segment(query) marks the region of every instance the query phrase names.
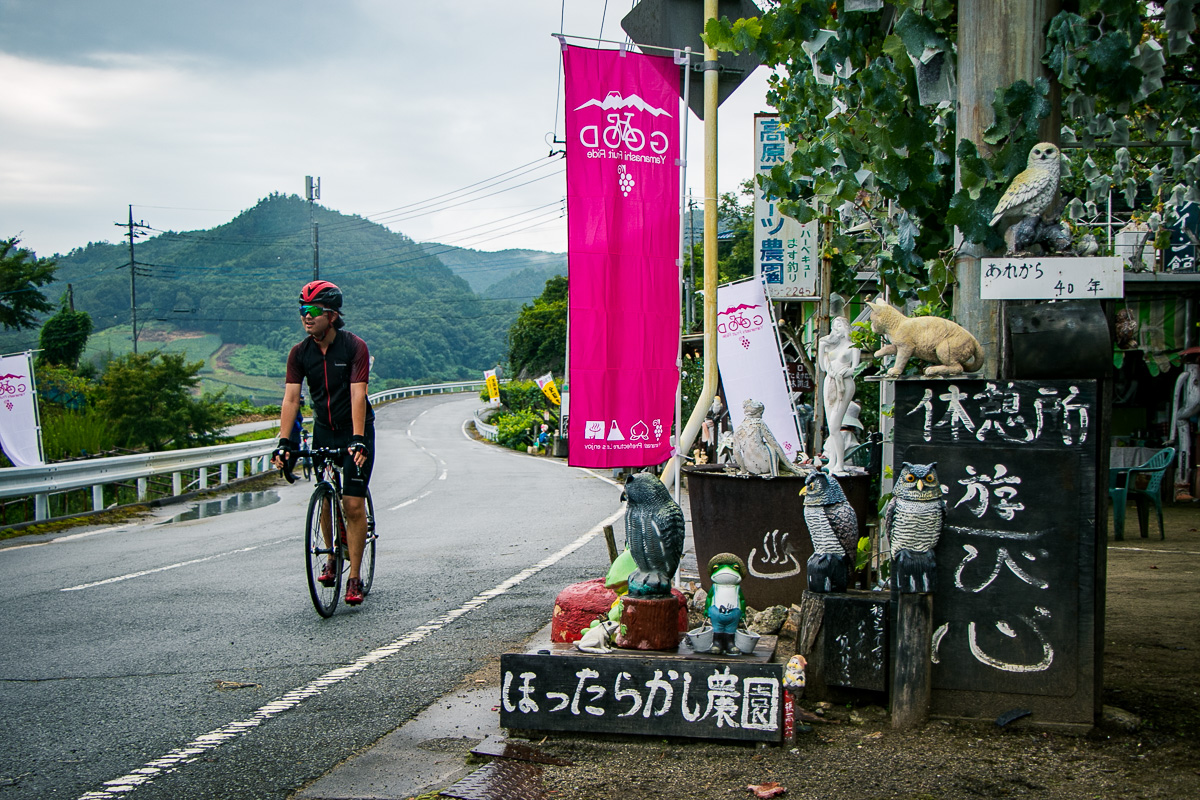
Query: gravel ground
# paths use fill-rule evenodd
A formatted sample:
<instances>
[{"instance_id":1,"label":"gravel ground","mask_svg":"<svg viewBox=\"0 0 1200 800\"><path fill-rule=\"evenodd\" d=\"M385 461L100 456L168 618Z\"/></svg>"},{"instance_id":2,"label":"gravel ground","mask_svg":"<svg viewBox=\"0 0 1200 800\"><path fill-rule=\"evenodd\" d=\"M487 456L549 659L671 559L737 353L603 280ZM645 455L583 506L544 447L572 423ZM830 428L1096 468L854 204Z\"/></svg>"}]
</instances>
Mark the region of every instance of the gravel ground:
<instances>
[{"instance_id":1,"label":"gravel ground","mask_svg":"<svg viewBox=\"0 0 1200 800\"><path fill-rule=\"evenodd\" d=\"M1200 579L1200 506L1177 506L1166 509L1167 540L1137 538L1135 513L1125 542L1109 542L1103 702L1129 714L1112 713L1086 737L1041 730L1018 721L1002 728L990 723L932 722L914 731L892 731L886 711L875 706L824 708L827 722L817 723L791 747L556 733L529 742L551 755L572 760L573 766L546 766L541 779L549 797L565 800L623 800L660 797L681 800L755 796L747 786L776 783L787 789L783 797L811 800L919 800L975 798L1039 798L1043 800L1079 800L1095 798L1200 798ZM478 676L499 683L497 663Z\"/></svg>"}]
</instances>

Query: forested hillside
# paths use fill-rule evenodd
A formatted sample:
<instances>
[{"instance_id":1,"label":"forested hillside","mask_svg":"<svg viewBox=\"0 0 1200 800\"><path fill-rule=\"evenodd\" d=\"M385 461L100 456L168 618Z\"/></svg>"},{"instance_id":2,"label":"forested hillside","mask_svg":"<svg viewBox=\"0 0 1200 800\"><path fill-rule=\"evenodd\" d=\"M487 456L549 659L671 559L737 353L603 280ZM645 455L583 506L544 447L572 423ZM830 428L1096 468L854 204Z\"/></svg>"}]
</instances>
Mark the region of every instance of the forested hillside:
<instances>
[{"instance_id":1,"label":"forested hillside","mask_svg":"<svg viewBox=\"0 0 1200 800\"><path fill-rule=\"evenodd\" d=\"M489 285L513 272L565 259L565 255L523 250L496 254L421 244L363 218L318 208L320 277L336 282L344 291L347 328L365 338L375 359L373 374L379 378L415 382L473 378L505 359L505 336L520 306L520 299L478 297L464 278L455 275L433 252L451 250L458 269ZM298 197L273 194L226 224L210 230L163 233L135 242L138 322L151 324L146 333L161 341L163 328L219 336L224 345L258 345L282 353L302 337L297 310L297 291L313 274L308 202ZM71 282L76 308L90 313L98 333L130 329L129 246L119 244L92 244L58 257L58 282L46 293L54 298ZM143 341L141 350L156 343Z\"/></svg>"},{"instance_id":2,"label":"forested hillside","mask_svg":"<svg viewBox=\"0 0 1200 800\"><path fill-rule=\"evenodd\" d=\"M474 292L486 297L515 299L525 302L539 295L550 277L567 274L567 254L515 249L491 252L484 252L438 244L424 244L424 249L428 254L436 256L453 272L467 281ZM514 283L512 279L522 273L539 276L537 281L531 281L528 276ZM530 293L513 296L513 291Z\"/></svg>"}]
</instances>

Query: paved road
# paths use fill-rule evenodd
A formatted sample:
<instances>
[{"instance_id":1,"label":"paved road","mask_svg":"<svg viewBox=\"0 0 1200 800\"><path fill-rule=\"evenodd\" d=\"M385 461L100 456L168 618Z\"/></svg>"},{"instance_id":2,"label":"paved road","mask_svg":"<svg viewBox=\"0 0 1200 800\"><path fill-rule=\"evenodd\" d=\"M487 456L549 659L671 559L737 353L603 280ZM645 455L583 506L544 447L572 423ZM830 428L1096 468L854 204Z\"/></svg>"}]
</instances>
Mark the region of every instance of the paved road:
<instances>
[{"instance_id":1,"label":"paved road","mask_svg":"<svg viewBox=\"0 0 1200 800\"><path fill-rule=\"evenodd\" d=\"M61 536L51 543L0 549L0 636L0 681L4 726L0 742L0 798L282 798L404 722L469 674L547 624L559 588L602 573L608 562L602 537L588 532L620 512L619 489L591 473L470 440L461 428L478 401L475 397L435 396L394 403L377 411L379 459L372 485L381 533L374 590L365 604L322 620L312 609L302 574L302 533L307 485L281 486L278 504L189 522L141 525Z\"/></svg>"}]
</instances>

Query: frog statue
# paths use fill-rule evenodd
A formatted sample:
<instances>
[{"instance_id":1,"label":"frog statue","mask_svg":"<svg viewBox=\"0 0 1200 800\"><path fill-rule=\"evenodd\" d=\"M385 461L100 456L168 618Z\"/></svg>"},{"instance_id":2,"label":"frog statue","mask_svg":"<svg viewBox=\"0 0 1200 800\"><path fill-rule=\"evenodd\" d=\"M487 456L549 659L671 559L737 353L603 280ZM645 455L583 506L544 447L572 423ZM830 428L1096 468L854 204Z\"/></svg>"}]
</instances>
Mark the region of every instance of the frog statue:
<instances>
[{"instance_id":1,"label":"frog statue","mask_svg":"<svg viewBox=\"0 0 1200 800\"><path fill-rule=\"evenodd\" d=\"M720 553L709 559L708 570L712 585L707 599L706 612L713 628L713 646L711 652L715 654L740 655L741 651L736 646L735 635L745 613L745 600L740 584L746 572L745 561L732 553Z\"/></svg>"}]
</instances>

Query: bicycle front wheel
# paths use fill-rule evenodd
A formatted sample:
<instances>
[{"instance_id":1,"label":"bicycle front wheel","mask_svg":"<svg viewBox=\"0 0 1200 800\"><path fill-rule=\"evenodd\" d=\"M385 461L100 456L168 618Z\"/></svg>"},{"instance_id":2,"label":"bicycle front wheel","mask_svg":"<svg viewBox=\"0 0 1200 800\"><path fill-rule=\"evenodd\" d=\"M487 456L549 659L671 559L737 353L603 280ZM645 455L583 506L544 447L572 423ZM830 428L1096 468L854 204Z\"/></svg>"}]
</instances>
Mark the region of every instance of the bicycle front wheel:
<instances>
[{"instance_id":1,"label":"bicycle front wheel","mask_svg":"<svg viewBox=\"0 0 1200 800\"><path fill-rule=\"evenodd\" d=\"M332 616L338 602L342 580L343 554L331 535L331 531L336 529L341 515L341 509L332 487L326 483L319 483L311 496L307 516L305 544L306 550L306 567L309 590L315 608L322 617ZM326 579L321 581L323 570ZM331 568L326 571L327 563Z\"/></svg>"},{"instance_id":2,"label":"bicycle front wheel","mask_svg":"<svg viewBox=\"0 0 1200 800\"><path fill-rule=\"evenodd\" d=\"M376 520L373 502L369 489L367 489L366 498L366 521L367 525L366 538L360 569L360 577L363 582L363 593L365 597L371 588L375 566L376 546Z\"/></svg>"}]
</instances>

